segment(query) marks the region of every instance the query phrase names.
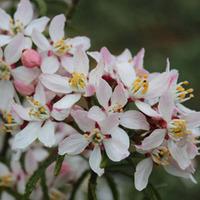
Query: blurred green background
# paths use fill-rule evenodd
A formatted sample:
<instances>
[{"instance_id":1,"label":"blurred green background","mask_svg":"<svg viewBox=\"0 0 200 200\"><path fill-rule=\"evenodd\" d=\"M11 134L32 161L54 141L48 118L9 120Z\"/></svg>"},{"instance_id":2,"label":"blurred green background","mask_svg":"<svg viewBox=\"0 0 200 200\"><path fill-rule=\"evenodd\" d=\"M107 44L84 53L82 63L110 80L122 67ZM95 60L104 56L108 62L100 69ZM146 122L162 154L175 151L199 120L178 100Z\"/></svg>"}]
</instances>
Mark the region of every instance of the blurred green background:
<instances>
[{"instance_id":1,"label":"blurred green background","mask_svg":"<svg viewBox=\"0 0 200 200\"><path fill-rule=\"evenodd\" d=\"M91 38L92 44L91 50L99 50L103 46L107 46L113 54L118 54L128 47L134 55L143 46L146 50L145 63L145 67L153 71L164 71L166 63L166 57L170 58L172 68L177 68L180 73L180 81L187 80L191 81L191 85L195 90L195 98L186 104L192 109L200 110L200 86L199 82L200 78L200 1L198 0L116 0L80 0L72 19L67 28L67 34L70 36L81 35L85 35ZM195 185L191 184L180 179L169 175L159 169L154 171L151 177L151 181L159 191L163 200L196 200L200 199L200 171L198 166L196 176L199 184ZM62 12L66 14L69 8L68 0L45 0L47 7L47 16L53 16ZM121 200L135 200L142 199L142 195L134 189L131 179L125 179L123 184L117 185L125 191L121 193ZM34 0L37 6L39 2L42 7L44 2L40 0ZM45 12L45 4L43 8L40 12ZM13 6L14 1L11 1Z\"/></svg>"}]
</instances>

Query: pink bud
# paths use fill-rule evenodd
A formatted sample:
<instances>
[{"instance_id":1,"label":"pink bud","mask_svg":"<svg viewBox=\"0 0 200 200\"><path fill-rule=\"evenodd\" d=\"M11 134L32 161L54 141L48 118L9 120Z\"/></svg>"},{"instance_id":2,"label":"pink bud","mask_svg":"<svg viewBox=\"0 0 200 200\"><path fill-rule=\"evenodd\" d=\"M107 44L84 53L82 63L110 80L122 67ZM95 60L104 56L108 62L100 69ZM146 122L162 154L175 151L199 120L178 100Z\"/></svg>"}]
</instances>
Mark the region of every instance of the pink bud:
<instances>
[{"instance_id":1,"label":"pink bud","mask_svg":"<svg viewBox=\"0 0 200 200\"><path fill-rule=\"evenodd\" d=\"M23 65L28 68L31 68L40 66L41 62L41 58L40 54L36 51L32 49L28 49L23 52L21 60Z\"/></svg>"}]
</instances>

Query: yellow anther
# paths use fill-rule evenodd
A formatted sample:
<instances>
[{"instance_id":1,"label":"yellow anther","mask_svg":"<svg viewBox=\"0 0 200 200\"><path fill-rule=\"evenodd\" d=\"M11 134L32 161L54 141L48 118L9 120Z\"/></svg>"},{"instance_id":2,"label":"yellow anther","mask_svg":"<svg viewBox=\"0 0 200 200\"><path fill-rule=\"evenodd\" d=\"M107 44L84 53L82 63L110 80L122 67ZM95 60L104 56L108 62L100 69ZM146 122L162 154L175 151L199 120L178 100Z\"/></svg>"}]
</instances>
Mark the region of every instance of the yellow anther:
<instances>
[{"instance_id":1,"label":"yellow anther","mask_svg":"<svg viewBox=\"0 0 200 200\"><path fill-rule=\"evenodd\" d=\"M50 200L64 200L64 194L59 191L60 190L54 189L50 192Z\"/></svg>"},{"instance_id":2,"label":"yellow anther","mask_svg":"<svg viewBox=\"0 0 200 200\"><path fill-rule=\"evenodd\" d=\"M0 179L0 186L8 187L12 186L13 182L13 179L11 175L4 175L6 176L1 176Z\"/></svg>"},{"instance_id":3,"label":"yellow anther","mask_svg":"<svg viewBox=\"0 0 200 200\"><path fill-rule=\"evenodd\" d=\"M4 61L0 60L0 80L9 80L11 75L10 70L10 66L7 65Z\"/></svg>"},{"instance_id":4,"label":"yellow anther","mask_svg":"<svg viewBox=\"0 0 200 200\"><path fill-rule=\"evenodd\" d=\"M54 43L53 47L54 45L55 50L58 55L62 55L68 52L72 47L71 45L67 45L65 40L63 39L60 40L55 43Z\"/></svg>"},{"instance_id":5,"label":"yellow anther","mask_svg":"<svg viewBox=\"0 0 200 200\"><path fill-rule=\"evenodd\" d=\"M73 72L72 75L73 76L69 79L69 83L71 87L77 90L81 90L85 88L86 86L86 76L82 73Z\"/></svg>"},{"instance_id":6,"label":"yellow anther","mask_svg":"<svg viewBox=\"0 0 200 200\"><path fill-rule=\"evenodd\" d=\"M18 20L14 21L12 18L10 21L11 32L12 30L11 34L15 35L15 34L23 32L24 28L24 27L23 23Z\"/></svg>"},{"instance_id":7,"label":"yellow anther","mask_svg":"<svg viewBox=\"0 0 200 200\"><path fill-rule=\"evenodd\" d=\"M152 155L151 153L153 161L159 165L168 165L169 163L170 154L168 148L163 146L162 146L158 147L159 148L153 150Z\"/></svg>"}]
</instances>

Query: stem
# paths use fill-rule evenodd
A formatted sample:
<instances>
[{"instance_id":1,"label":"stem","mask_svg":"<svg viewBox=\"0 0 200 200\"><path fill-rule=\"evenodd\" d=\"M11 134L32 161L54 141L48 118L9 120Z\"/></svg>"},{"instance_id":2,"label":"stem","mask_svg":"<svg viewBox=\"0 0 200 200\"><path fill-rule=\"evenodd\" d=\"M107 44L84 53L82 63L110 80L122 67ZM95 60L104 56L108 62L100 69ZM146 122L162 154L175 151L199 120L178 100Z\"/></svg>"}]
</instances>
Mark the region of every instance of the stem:
<instances>
[{"instance_id":1,"label":"stem","mask_svg":"<svg viewBox=\"0 0 200 200\"><path fill-rule=\"evenodd\" d=\"M16 198L14 199L22 199L23 196L19 193L13 190L9 187L2 187L4 186L0 187L0 192L6 191L8 193L14 197ZM26 200L28 200L27 198Z\"/></svg>"},{"instance_id":2,"label":"stem","mask_svg":"<svg viewBox=\"0 0 200 200\"><path fill-rule=\"evenodd\" d=\"M7 149L9 146L9 139L11 135L9 134L11 133L6 133L4 140L2 149L0 153L0 157L5 157L7 150Z\"/></svg>"},{"instance_id":3,"label":"stem","mask_svg":"<svg viewBox=\"0 0 200 200\"><path fill-rule=\"evenodd\" d=\"M62 165L63 161L64 161L65 155L60 156L62 155L58 155L56 160L56 164L54 170L54 175L57 176L59 175Z\"/></svg>"},{"instance_id":4,"label":"stem","mask_svg":"<svg viewBox=\"0 0 200 200\"><path fill-rule=\"evenodd\" d=\"M112 194L114 200L119 200L119 194L117 189L116 184L114 180L110 175L106 174L106 179L109 186L111 190Z\"/></svg>"},{"instance_id":5,"label":"stem","mask_svg":"<svg viewBox=\"0 0 200 200\"><path fill-rule=\"evenodd\" d=\"M46 15L47 11L47 6L45 0L34 0L37 5L39 9L39 13L41 17L42 16Z\"/></svg>"},{"instance_id":6,"label":"stem","mask_svg":"<svg viewBox=\"0 0 200 200\"><path fill-rule=\"evenodd\" d=\"M75 196L80 186L84 180L87 176L89 172L89 170L87 170L84 172L83 173L75 183L73 187L73 189L70 197L69 200L74 200L75 198Z\"/></svg>"},{"instance_id":7,"label":"stem","mask_svg":"<svg viewBox=\"0 0 200 200\"><path fill-rule=\"evenodd\" d=\"M88 185L88 200L97 200L96 192L97 178L97 174L92 171L91 170L91 175Z\"/></svg>"},{"instance_id":8,"label":"stem","mask_svg":"<svg viewBox=\"0 0 200 200\"><path fill-rule=\"evenodd\" d=\"M55 154L51 155L46 159L46 160L42 162L38 168L29 179L26 185L25 192L24 197L23 195L23 200L27 200L34 189L37 183L45 172L46 168L56 160L57 156L56 154L54 155Z\"/></svg>"},{"instance_id":9,"label":"stem","mask_svg":"<svg viewBox=\"0 0 200 200\"><path fill-rule=\"evenodd\" d=\"M73 16L76 10L80 0L72 0L71 5L70 5L66 15L68 22L71 22Z\"/></svg>"},{"instance_id":10,"label":"stem","mask_svg":"<svg viewBox=\"0 0 200 200\"><path fill-rule=\"evenodd\" d=\"M41 177L41 185L43 193L43 198L46 200L50 200L48 191L48 187L46 183L46 177L45 172L44 172Z\"/></svg>"}]
</instances>

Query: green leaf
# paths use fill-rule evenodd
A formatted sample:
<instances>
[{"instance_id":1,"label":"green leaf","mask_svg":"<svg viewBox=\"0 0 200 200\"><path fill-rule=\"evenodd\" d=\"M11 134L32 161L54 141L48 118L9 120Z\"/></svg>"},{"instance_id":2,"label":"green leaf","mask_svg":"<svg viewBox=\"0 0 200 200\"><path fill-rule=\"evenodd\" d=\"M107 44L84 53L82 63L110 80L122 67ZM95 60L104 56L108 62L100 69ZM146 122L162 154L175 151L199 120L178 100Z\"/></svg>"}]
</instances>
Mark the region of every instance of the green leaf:
<instances>
[{"instance_id":1,"label":"green leaf","mask_svg":"<svg viewBox=\"0 0 200 200\"><path fill-rule=\"evenodd\" d=\"M84 172L83 173L75 183L73 187L71 195L69 200L74 200L75 198L76 193L78 190L80 186L89 173L91 171L87 170Z\"/></svg>"},{"instance_id":2,"label":"green leaf","mask_svg":"<svg viewBox=\"0 0 200 200\"><path fill-rule=\"evenodd\" d=\"M54 175L57 176L59 175L62 165L63 161L64 161L65 155L58 155L56 160L56 164L54 170Z\"/></svg>"},{"instance_id":3,"label":"green leaf","mask_svg":"<svg viewBox=\"0 0 200 200\"><path fill-rule=\"evenodd\" d=\"M45 1L46 0L34 0L34 1L39 9L39 15L41 16L45 16L47 13L47 5Z\"/></svg>"},{"instance_id":4,"label":"green leaf","mask_svg":"<svg viewBox=\"0 0 200 200\"><path fill-rule=\"evenodd\" d=\"M19 193L13 190L9 187L2 187L4 186L0 187L0 193L4 191L5 191L14 197L16 198L14 199L18 199L16 200L21 199L22 199L23 196ZM27 198L26 200L28 200Z\"/></svg>"},{"instance_id":5,"label":"green leaf","mask_svg":"<svg viewBox=\"0 0 200 200\"><path fill-rule=\"evenodd\" d=\"M106 174L106 179L109 186L111 190L113 197L114 200L119 200L119 195L116 184L113 178L111 178L113 177L108 174Z\"/></svg>"},{"instance_id":6,"label":"green leaf","mask_svg":"<svg viewBox=\"0 0 200 200\"><path fill-rule=\"evenodd\" d=\"M88 183L88 200L97 200L96 192L97 178L97 174L95 172L91 171L91 175Z\"/></svg>"},{"instance_id":7,"label":"green leaf","mask_svg":"<svg viewBox=\"0 0 200 200\"><path fill-rule=\"evenodd\" d=\"M43 198L46 200L50 200L48 191L48 187L46 183L46 177L45 172L44 172L41 177L41 185L43 193Z\"/></svg>"},{"instance_id":8,"label":"green leaf","mask_svg":"<svg viewBox=\"0 0 200 200\"><path fill-rule=\"evenodd\" d=\"M38 168L29 179L26 185L25 192L24 197L23 195L23 200L27 200L34 189L37 183L45 172L46 168L56 160L57 156L57 155L53 153L53 155L50 155L47 159L42 162Z\"/></svg>"},{"instance_id":9,"label":"green leaf","mask_svg":"<svg viewBox=\"0 0 200 200\"><path fill-rule=\"evenodd\" d=\"M150 182L147 186L147 188L143 190L144 196L144 200L161 200L160 194L158 192L155 188Z\"/></svg>"}]
</instances>

